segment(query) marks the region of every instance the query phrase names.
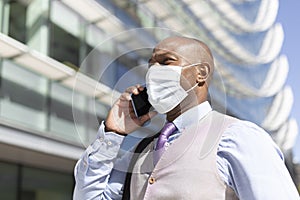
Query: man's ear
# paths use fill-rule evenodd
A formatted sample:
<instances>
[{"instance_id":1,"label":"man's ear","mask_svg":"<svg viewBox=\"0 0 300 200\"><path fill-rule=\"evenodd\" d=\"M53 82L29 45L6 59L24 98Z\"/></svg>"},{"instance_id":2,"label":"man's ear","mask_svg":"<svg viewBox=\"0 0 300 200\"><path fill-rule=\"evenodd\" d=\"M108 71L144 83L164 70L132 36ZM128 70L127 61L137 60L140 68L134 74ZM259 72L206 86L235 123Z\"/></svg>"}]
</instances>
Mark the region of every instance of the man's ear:
<instances>
[{"instance_id":1,"label":"man's ear","mask_svg":"<svg viewBox=\"0 0 300 200\"><path fill-rule=\"evenodd\" d=\"M197 82L200 84L198 85L203 85L205 83L209 76L210 72L210 67L208 63L202 63L198 65L197 68Z\"/></svg>"}]
</instances>

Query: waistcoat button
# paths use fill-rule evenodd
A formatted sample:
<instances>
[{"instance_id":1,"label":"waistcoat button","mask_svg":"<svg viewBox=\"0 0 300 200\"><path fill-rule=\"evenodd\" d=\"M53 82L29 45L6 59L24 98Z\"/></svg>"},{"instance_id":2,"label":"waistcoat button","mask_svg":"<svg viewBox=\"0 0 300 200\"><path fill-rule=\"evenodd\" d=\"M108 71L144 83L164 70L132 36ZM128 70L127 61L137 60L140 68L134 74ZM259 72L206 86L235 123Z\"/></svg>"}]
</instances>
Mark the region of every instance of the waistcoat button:
<instances>
[{"instance_id":1,"label":"waistcoat button","mask_svg":"<svg viewBox=\"0 0 300 200\"><path fill-rule=\"evenodd\" d=\"M155 178L154 177L150 177L149 179L149 183L152 184L155 182Z\"/></svg>"}]
</instances>

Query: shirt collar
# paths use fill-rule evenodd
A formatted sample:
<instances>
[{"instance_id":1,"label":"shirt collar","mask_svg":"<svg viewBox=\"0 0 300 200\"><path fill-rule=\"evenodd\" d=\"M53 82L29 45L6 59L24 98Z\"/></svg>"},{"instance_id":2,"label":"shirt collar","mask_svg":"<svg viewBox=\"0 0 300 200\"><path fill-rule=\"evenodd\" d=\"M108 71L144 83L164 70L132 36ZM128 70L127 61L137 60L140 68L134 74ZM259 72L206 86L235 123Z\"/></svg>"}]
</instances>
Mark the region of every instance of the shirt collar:
<instances>
[{"instance_id":1,"label":"shirt collar","mask_svg":"<svg viewBox=\"0 0 300 200\"><path fill-rule=\"evenodd\" d=\"M182 132L186 127L191 125L197 122L205 116L212 110L211 106L208 101L206 101L190 109L182 114L176 118L173 122L177 128L179 132Z\"/></svg>"}]
</instances>

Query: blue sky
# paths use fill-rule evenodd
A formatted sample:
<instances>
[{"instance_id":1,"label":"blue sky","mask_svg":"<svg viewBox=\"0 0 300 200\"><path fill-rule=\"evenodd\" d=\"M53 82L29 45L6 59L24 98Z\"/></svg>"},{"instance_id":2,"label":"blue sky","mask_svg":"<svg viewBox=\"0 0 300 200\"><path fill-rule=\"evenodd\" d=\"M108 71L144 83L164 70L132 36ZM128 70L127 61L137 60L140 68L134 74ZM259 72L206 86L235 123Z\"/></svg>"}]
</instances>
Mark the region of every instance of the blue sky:
<instances>
[{"instance_id":1,"label":"blue sky","mask_svg":"<svg viewBox=\"0 0 300 200\"><path fill-rule=\"evenodd\" d=\"M279 0L280 5L277 20L279 22L283 25L285 36L284 43L282 49L282 53L288 55L289 67L289 73L288 77L287 84L291 86L293 90L294 98L294 103L293 108L291 114L297 121L299 130L300 130L300 88L299 90L300 84L300 55L299 51L300 41L300 29L299 25L300 13L300 0ZM296 160L300 161L300 136L298 136L296 144L294 151L296 158Z\"/></svg>"}]
</instances>

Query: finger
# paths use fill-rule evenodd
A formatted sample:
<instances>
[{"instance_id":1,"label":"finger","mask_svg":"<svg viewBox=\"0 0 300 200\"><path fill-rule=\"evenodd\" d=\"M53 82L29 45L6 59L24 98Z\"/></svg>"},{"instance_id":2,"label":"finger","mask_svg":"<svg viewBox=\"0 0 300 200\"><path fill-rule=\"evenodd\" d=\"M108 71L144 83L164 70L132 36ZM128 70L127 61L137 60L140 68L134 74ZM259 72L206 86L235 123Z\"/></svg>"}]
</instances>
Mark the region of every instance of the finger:
<instances>
[{"instance_id":1,"label":"finger","mask_svg":"<svg viewBox=\"0 0 300 200\"><path fill-rule=\"evenodd\" d=\"M131 94L127 92L125 92L121 94L120 99L121 100L125 101L129 101L133 99L131 99Z\"/></svg>"},{"instance_id":2,"label":"finger","mask_svg":"<svg viewBox=\"0 0 300 200\"><path fill-rule=\"evenodd\" d=\"M130 93L132 93L136 95L139 93L138 87L136 86L130 86L132 87L128 87L125 91L125 92Z\"/></svg>"},{"instance_id":3,"label":"finger","mask_svg":"<svg viewBox=\"0 0 300 200\"><path fill-rule=\"evenodd\" d=\"M145 87L138 84L139 85L136 85L138 89L139 92L140 90L140 92L144 90Z\"/></svg>"}]
</instances>

